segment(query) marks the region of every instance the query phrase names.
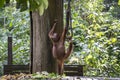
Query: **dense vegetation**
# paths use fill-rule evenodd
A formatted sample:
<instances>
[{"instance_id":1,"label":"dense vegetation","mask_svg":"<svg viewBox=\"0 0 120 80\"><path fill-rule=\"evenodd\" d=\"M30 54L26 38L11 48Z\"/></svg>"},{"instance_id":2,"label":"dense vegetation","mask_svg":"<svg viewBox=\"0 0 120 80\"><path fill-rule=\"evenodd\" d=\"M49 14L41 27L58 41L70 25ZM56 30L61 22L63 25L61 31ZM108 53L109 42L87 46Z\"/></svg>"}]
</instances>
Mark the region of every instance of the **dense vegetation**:
<instances>
[{"instance_id":1,"label":"dense vegetation","mask_svg":"<svg viewBox=\"0 0 120 80\"><path fill-rule=\"evenodd\" d=\"M13 64L29 64L27 63L31 60L29 60L30 46L30 26L29 13L28 11L24 12L20 12L19 10L16 10L14 6L11 6L7 7L5 9L1 9L0 18L0 56L1 54L0 59L0 76L3 72L3 65L6 65L7 63L7 45L8 41L7 43L7 38L8 36L12 36L13 38Z\"/></svg>"},{"instance_id":2,"label":"dense vegetation","mask_svg":"<svg viewBox=\"0 0 120 80\"><path fill-rule=\"evenodd\" d=\"M72 64L82 64L86 66L85 71L86 72L85 75L94 76L120 76L120 19L119 15L120 13L120 6L118 6L116 1L112 0L91 0L75 0L73 5L72 16L73 16L74 40L75 45L74 52L69 62L74 61Z\"/></svg>"},{"instance_id":3,"label":"dense vegetation","mask_svg":"<svg viewBox=\"0 0 120 80\"><path fill-rule=\"evenodd\" d=\"M0 0L0 8L3 8L1 7L12 5L10 4L12 1L13 5L15 2L16 3L15 7L18 9L20 9L20 11L30 10L31 11L38 11L41 16L44 12L44 10L48 8L48 0ZM14 3L13 3L13 2L14 2Z\"/></svg>"},{"instance_id":4,"label":"dense vegetation","mask_svg":"<svg viewBox=\"0 0 120 80\"><path fill-rule=\"evenodd\" d=\"M85 65L85 75L90 76L111 76L113 77L120 76L120 6L118 6L118 4L117 0L73 0L71 5L72 7L72 17L74 36L73 35L74 46L74 50L71 56L68 61L65 62L68 64L78 64ZM30 44L29 29L29 15L28 11L24 12L19 12L19 10L16 10L14 6L11 5L11 7L6 7L5 9L1 9L0 17L1 16L2 17L0 21L0 66L0 70L2 70L3 64L6 64L7 56L7 36L13 35L14 39L13 43L14 45L13 49L14 59L14 64L28 64L29 62L29 48ZM6 19L4 23L3 21L4 16Z\"/></svg>"}]
</instances>

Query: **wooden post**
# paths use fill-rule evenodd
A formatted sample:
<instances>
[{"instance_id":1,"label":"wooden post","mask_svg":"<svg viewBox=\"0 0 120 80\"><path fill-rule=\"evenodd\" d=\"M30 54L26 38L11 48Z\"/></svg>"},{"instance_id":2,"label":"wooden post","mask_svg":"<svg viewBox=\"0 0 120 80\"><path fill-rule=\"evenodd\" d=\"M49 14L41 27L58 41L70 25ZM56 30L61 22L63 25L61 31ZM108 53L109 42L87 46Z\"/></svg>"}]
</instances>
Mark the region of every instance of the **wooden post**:
<instances>
[{"instance_id":1,"label":"wooden post","mask_svg":"<svg viewBox=\"0 0 120 80\"><path fill-rule=\"evenodd\" d=\"M31 60L30 65L30 73L32 73L32 70L33 66L32 68L33 62L33 24L32 15L32 11L30 11L30 20L31 24L30 29L30 55L31 53L30 58L30 62Z\"/></svg>"},{"instance_id":2,"label":"wooden post","mask_svg":"<svg viewBox=\"0 0 120 80\"><path fill-rule=\"evenodd\" d=\"M12 65L12 37L8 37L8 65Z\"/></svg>"}]
</instances>

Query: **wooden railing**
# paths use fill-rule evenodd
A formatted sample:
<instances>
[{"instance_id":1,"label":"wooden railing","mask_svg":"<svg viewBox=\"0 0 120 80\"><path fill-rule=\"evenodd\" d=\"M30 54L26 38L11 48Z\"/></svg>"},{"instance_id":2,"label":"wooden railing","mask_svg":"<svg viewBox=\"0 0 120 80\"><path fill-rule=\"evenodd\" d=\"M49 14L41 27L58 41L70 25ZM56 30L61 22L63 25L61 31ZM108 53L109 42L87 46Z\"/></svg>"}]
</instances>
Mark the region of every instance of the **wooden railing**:
<instances>
[{"instance_id":1,"label":"wooden railing","mask_svg":"<svg viewBox=\"0 0 120 80\"><path fill-rule=\"evenodd\" d=\"M22 73L30 73L29 66L30 65L14 65L12 64L13 60L12 49L12 37L8 37L8 54L7 65L4 65L4 74L9 74Z\"/></svg>"},{"instance_id":2,"label":"wooden railing","mask_svg":"<svg viewBox=\"0 0 120 80\"><path fill-rule=\"evenodd\" d=\"M8 64L6 65L4 65L4 74L10 74L23 73L30 73L30 65L13 65L12 62L13 60L12 55L13 57L12 52L12 37L8 37ZM64 73L68 76L83 76L83 65L64 65Z\"/></svg>"},{"instance_id":3,"label":"wooden railing","mask_svg":"<svg viewBox=\"0 0 120 80\"><path fill-rule=\"evenodd\" d=\"M30 73L29 70L29 65L4 65L4 74L15 74L19 73L17 74L22 73L28 73L26 74Z\"/></svg>"},{"instance_id":4,"label":"wooden railing","mask_svg":"<svg viewBox=\"0 0 120 80\"><path fill-rule=\"evenodd\" d=\"M64 65L64 73L68 76L83 76L83 69L84 65Z\"/></svg>"}]
</instances>

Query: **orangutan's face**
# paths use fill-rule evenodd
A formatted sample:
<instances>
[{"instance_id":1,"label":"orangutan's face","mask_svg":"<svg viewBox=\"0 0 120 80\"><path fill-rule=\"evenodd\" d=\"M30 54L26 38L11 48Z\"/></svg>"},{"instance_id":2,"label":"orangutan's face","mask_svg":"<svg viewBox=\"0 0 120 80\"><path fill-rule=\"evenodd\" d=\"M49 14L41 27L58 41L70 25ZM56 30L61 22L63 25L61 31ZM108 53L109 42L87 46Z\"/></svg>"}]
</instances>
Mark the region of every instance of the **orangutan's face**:
<instances>
[{"instance_id":1,"label":"orangutan's face","mask_svg":"<svg viewBox=\"0 0 120 80\"><path fill-rule=\"evenodd\" d=\"M58 40L59 42L60 36L56 33L54 33L53 36L53 41L57 42Z\"/></svg>"}]
</instances>

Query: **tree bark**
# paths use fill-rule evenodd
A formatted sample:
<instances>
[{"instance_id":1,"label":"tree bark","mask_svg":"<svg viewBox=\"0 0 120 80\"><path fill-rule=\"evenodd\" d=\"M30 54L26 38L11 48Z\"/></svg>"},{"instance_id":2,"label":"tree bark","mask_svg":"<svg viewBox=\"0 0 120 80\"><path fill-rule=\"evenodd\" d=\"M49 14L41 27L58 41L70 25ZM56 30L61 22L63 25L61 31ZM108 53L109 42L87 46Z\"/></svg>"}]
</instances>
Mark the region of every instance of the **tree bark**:
<instances>
[{"instance_id":1,"label":"tree bark","mask_svg":"<svg viewBox=\"0 0 120 80\"><path fill-rule=\"evenodd\" d=\"M32 59L33 61L31 65L32 65L32 71L33 73L36 72L46 71L51 72L57 72L56 68L57 66L56 62L52 55L52 50L51 52L52 45L50 40L48 36L48 34L52 26L55 19L59 20L58 21L58 24L56 30L56 32L61 33L63 28L63 0L48 0L49 2L49 7L46 11L45 9L44 15L40 16L39 17L39 13L37 11L33 12L32 12L33 28L33 48Z\"/></svg>"}]
</instances>

